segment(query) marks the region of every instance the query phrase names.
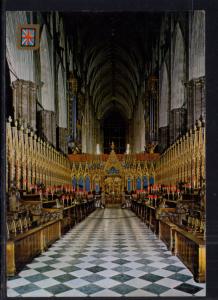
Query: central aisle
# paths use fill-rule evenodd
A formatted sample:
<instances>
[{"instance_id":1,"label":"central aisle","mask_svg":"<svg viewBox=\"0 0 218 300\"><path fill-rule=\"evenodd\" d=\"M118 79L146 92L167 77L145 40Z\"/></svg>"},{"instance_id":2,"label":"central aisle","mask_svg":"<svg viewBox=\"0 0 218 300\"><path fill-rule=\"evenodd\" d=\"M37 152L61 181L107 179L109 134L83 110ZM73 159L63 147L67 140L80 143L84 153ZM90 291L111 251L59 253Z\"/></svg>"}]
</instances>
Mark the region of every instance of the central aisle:
<instances>
[{"instance_id":1,"label":"central aisle","mask_svg":"<svg viewBox=\"0 0 218 300\"><path fill-rule=\"evenodd\" d=\"M98 297L110 296L114 297L127 296L176 296L205 295L205 284L199 284L194 282L192 275L177 257L171 255L164 245L130 210L124 209L106 208L108 209L98 209L84 221L80 223L58 241L47 251L37 258L15 277L8 280L8 296L44 297L43 296L72 297L87 296Z\"/></svg>"}]
</instances>

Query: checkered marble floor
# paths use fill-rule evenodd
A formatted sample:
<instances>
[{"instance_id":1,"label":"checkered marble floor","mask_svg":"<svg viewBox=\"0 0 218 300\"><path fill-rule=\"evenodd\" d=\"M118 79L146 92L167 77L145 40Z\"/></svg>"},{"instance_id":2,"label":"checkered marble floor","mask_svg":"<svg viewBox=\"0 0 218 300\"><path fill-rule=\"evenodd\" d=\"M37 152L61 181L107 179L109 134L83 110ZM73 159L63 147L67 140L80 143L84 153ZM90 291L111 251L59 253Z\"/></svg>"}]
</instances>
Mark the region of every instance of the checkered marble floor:
<instances>
[{"instance_id":1,"label":"checkered marble floor","mask_svg":"<svg viewBox=\"0 0 218 300\"><path fill-rule=\"evenodd\" d=\"M109 296L114 297L178 296L205 296L205 284L200 284L195 282L191 273L177 257L171 255L164 244L128 209L107 208L105 209L98 209L85 220L76 226L59 240L47 251L37 257L16 276L8 279L8 286L7 293L8 297L49 297L53 296L60 297L105 297Z\"/></svg>"}]
</instances>

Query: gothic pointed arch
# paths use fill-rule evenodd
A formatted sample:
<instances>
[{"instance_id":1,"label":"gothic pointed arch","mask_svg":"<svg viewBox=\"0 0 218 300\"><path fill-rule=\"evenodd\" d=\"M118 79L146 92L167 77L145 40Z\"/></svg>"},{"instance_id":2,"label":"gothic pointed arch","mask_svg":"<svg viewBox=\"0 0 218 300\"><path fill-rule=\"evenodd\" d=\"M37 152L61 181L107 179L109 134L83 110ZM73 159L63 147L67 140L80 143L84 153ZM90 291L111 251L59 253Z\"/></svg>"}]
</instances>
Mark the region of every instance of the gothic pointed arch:
<instances>
[{"instance_id":1,"label":"gothic pointed arch","mask_svg":"<svg viewBox=\"0 0 218 300\"><path fill-rule=\"evenodd\" d=\"M166 62L164 62L162 66L161 72L160 93L159 113L159 128L164 127L168 125L168 118L169 100L169 81L168 72L166 64Z\"/></svg>"},{"instance_id":2,"label":"gothic pointed arch","mask_svg":"<svg viewBox=\"0 0 218 300\"><path fill-rule=\"evenodd\" d=\"M58 121L59 127L63 128L67 128L67 117L66 119L67 113L67 107L66 90L64 78L64 72L63 68L61 64L59 64L58 69Z\"/></svg>"},{"instance_id":3,"label":"gothic pointed arch","mask_svg":"<svg viewBox=\"0 0 218 300\"><path fill-rule=\"evenodd\" d=\"M185 49L184 40L179 23L177 23L175 31L174 50L173 54L172 67L172 80L171 101L171 110L174 109L181 108L184 104L185 93L184 92L185 70Z\"/></svg>"},{"instance_id":4,"label":"gothic pointed arch","mask_svg":"<svg viewBox=\"0 0 218 300\"><path fill-rule=\"evenodd\" d=\"M205 24L205 12L203 11L195 11L193 15L193 18L191 24L190 44L189 65L189 79L193 79L201 77L205 75L205 30L204 32Z\"/></svg>"},{"instance_id":5,"label":"gothic pointed arch","mask_svg":"<svg viewBox=\"0 0 218 300\"><path fill-rule=\"evenodd\" d=\"M42 30L40 42L40 61L41 89L41 103L44 109L51 111L55 111L54 86L54 78L52 70L52 53L50 53L49 40L48 33L45 25L44 25Z\"/></svg>"}]
</instances>

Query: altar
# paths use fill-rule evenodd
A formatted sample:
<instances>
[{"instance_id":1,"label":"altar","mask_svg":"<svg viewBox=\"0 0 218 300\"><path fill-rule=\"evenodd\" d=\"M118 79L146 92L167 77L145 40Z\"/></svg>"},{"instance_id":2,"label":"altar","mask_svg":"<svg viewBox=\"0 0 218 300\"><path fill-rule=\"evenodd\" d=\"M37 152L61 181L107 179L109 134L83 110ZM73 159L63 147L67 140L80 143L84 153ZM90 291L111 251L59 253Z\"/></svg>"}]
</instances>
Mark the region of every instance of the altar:
<instances>
[{"instance_id":1,"label":"altar","mask_svg":"<svg viewBox=\"0 0 218 300\"><path fill-rule=\"evenodd\" d=\"M118 159L114 150L114 145L113 142L111 147L112 149L104 168L104 183L105 201L105 205L110 204L121 204L122 202L122 196L124 188L123 183L123 179L124 171L119 159Z\"/></svg>"}]
</instances>

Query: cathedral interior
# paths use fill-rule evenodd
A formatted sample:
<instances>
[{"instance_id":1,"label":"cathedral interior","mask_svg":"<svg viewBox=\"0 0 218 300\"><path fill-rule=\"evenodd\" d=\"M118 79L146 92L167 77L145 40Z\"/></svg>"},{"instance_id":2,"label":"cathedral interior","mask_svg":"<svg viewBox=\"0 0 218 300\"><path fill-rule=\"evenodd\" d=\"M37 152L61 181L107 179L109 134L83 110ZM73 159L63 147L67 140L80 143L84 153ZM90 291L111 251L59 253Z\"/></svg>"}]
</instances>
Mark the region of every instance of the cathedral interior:
<instances>
[{"instance_id":1,"label":"cathedral interior","mask_svg":"<svg viewBox=\"0 0 218 300\"><path fill-rule=\"evenodd\" d=\"M205 15L203 11L181 12L121 12L117 13L8 11L6 15L6 138L7 164L6 168L7 214L7 256L7 296L12 297L86 297L90 297L202 296L206 296L206 258L205 225L206 221L205 164ZM18 28L32 26L37 23L36 46L33 50L27 43L34 37L26 35L29 29L24 29L20 47Z\"/></svg>"}]
</instances>

